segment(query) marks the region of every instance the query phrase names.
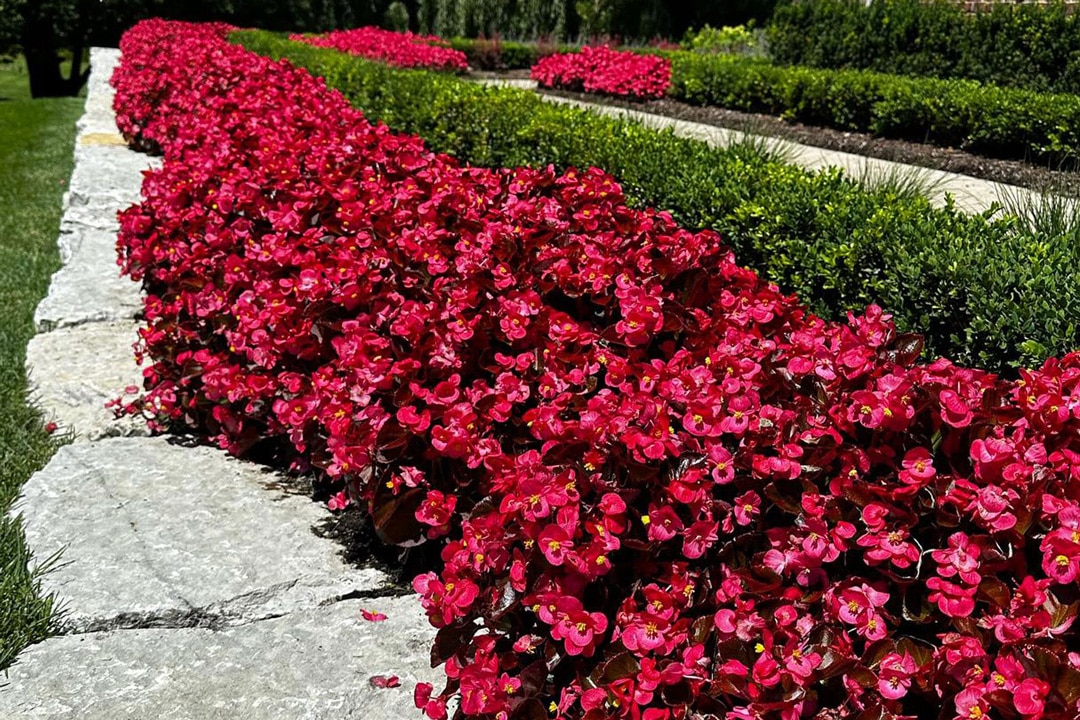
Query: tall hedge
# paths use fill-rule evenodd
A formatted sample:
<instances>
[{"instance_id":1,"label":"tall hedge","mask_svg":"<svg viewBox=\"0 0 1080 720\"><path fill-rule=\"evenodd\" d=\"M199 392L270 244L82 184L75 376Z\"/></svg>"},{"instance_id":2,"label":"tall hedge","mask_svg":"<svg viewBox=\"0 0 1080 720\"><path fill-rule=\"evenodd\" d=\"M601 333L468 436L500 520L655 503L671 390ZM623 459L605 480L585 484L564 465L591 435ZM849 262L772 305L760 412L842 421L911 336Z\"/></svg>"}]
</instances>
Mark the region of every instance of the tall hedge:
<instances>
[{"instance_id":1,"label":"tall hedge","mask_svg":"<svg viewBox=\"0 0 1080 720\"><path fill-rule=\"evenodd\" d=\"M901 328L925 333L929 353L1004 372L1080 346L1075 318L1080 317L1080 246L1060 238L1025 234L1014 221L966 215L951 208L935 209L923 198L900 197L886 190L867 191L837 171L812 173L765 158L751 147L711 148L704 143L574 108L550 104L524 89L484 87L455 77L397 69L323 49L291 43L267 33L247 32L233 36L248 48L274 58L285 58L322 76L361 109L395 129L421 135L431 147L477 165L598 166L616 175L633 201L669 210L684 227L718 229L742 261L828 317L876 302L894 314Z\"/></svg>"},{"instance_id":2,"label":"tall hedge","mask_svg":"<svg viewBox=\"0 0 1080 720\"><path fill-rule=\"evenodd\" d=\"M868 5L862 0L786 0L776 10L767 28L771 53L778 63L826 68L869 69L888 73L945 78L961 78L999 85L1053 92L1080 92L1080 14L1068 11L1059 0L1048 4L1000 2L972 14L964 11L960 3L943 0L875 0Z\"/></svg>"}]
</instances>

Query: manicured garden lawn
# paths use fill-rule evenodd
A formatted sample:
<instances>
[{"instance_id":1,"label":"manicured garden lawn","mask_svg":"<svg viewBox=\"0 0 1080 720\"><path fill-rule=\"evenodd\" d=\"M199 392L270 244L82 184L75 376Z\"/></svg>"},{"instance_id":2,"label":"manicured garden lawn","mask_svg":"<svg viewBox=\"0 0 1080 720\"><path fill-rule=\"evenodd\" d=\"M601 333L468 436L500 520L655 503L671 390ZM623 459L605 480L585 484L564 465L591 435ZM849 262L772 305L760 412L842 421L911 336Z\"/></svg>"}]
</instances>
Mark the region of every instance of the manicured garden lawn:
<instances>
[{"instance_id":1,"label":"manicured garden lawn","mask_svg":"<svg viewBox=\"0 0 1080 720\"><path fill-rule=\"evenodd\" d=\"M61 199L72 170L74 123L81 113L84 101L80 98L30 100L26 73L18 64L0 64L0 273L0 515L8 512L22 484L49 459L58 443L43 431L40 416L26 405L25 346L34 333L33 309L47 291L49 279L60 263L56 243L61 212ZM28 553L20 524L7 517L0 518L0 668L8 667L22 648L47 636L53 626L53 601L38 595L35 579L27 570Z\"/></svg>"}]
</instances>

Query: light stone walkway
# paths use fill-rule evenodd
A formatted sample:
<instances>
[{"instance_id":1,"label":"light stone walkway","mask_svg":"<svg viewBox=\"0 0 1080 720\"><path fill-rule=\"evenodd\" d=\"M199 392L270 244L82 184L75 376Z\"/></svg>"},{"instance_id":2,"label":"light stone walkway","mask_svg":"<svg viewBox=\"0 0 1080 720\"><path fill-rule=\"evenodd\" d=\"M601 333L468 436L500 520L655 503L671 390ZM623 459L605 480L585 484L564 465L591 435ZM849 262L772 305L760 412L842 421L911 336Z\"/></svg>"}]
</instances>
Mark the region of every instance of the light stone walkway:
<instances>
[{"instance_id":1,"label":"light stone walkway","mask_svg":"<svg viewBox=\"0 0 1080 720\"><path fill-rule=\"evenodd\" d=\"M848 176L872 186L894 179L917 178L919 183L930 190L930 199L937 206L945 205L947 196L951 196L958 209L970 214L981 213L989 209L993 203L1006 201L1044 203L1039 193L1020 187L948 172L800 144L778 138L755 135L741 131L677 119L646 112L571 99L540 92L539 96L547 102L571 105L609 116L630 119L656 129L670 130L677 136L700 140L712 146L722 147L748 140L764 143L787 161L811 171L834 167L841 168ZM507 86L536 91L536 81L520 79L486 79L478 81L482 84Z\"/></svg>"},{"instance_id":2,"label":"light stone walkway","mask_svg":"<svg viewBox=\"0 0 1080 720\"><path fill-rule=\"evenodd\" d=\"M411 690L418 679L441 685L443 672L429 668L433 634L414 595L400 597L383 572L349 567L339 558L339 547L311 531L330 514L308 498L288 493L280 475L206 447L186 447L166 437L148 437L141 422L115 420L103 404L142 380L132 354L141 302L138 286L119 276L116 261L117 211L139 200L142 172L158 162L128 149L116 130L108 80L120 57L117 50L94 49L86 111L78 126L75 170L65 200L60 242L63 264L35 315L39 333L27 346L34 402L75 439L28 481L13 512L21 514L37 563L62 550L62 566L44 577L45 592L55 592L67 610L65 634L26 649L0 685L0 718L67 720L292 720L390 720L417 716ZM402 686L377 690L369 681L374 675L399 676ZM361 618L361 608L383 612L389 619L375 624Z\"/></svg>"}]
</instances>

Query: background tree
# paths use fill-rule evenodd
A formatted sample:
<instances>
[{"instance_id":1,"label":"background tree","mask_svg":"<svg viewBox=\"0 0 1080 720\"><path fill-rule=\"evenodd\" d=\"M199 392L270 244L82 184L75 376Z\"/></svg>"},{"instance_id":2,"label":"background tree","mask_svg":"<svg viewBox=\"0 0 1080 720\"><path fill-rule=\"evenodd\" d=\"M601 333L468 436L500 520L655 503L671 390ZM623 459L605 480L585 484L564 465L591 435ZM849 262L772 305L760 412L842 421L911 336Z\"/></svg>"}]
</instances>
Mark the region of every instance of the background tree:
<instances>
[{"instance_id":1,"label":"background tree","mask_svg":"<svg viewBox=\"0 0 1080 720\"><path fill-rule=\"evenodd\" d=\"M322 31L334 28L380 23L392 0L0 0L0 55L25 55L32 97L76 95L85 83L88 73L82 63L84 51L92 45L115 46L122 32L140 19L154 17L194 21L222 20L241 26L283 31ZM61 56L73 59L67 74L61 73ZM415 11L406 0L405 5L415 18Z\"/></svg>"},{"instance_id":2,"label":"background tree","mask_svg":"<svg viewBox=\"0 0 1080 720\"><path fill-rule=\"evenodd\" d=\"M240 26L282 31L317 32L335 28L388 23L398 27L406 17L408 28L447 37L483 35L517 39L587 40L596 37L617 38L626 42L643 41L659 36L680 38L690 27L734 25L769 18L777 0L541 0L327 0L0 0L0 56L22 53L26 58L33 97L76 95L88 77L82 62L84 50L92 45L115 46L123 30L140 19L154 16L193 21L223 20ZM73 59L67 73L61 73L61 55ZM393 4L397 6L388 16L387 10Z\"/></svg>"}]
</instances>

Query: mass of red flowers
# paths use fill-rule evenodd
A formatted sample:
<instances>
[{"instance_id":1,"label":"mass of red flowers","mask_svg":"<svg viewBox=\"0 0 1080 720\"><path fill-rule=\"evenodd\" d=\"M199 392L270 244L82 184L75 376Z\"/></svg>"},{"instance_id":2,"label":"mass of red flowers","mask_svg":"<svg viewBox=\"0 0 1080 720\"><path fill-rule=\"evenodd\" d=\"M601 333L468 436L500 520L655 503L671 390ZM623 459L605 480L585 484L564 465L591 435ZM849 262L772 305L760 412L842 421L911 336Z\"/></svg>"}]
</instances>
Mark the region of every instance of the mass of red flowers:
<instances>
[{"instance_id":1,"label":"mass of red flowers","mask_svg":"<svg viewBox=\"0 0 1080 720\"><path fill-rule=\"evenodd\" d=\"M463 52L439 45L442 41L436 37L390 31L375 27L363 27L355 29L334 31L320 36L292 35L290 39L320 47L335 49L346 53L384 62L393 66L439 70L463 71L468 69L468 62Z\"/></svg>"},{"instance_id":2,"label":"mass of red flowers","mask_svg":"<svg viewBox=\"0 0 1080 720\"><path fill-rule=\"evenodd\" d=\"M671 83L671 61L663 57L615 50L605 46L585 46L578 53L555 54L542 58L532 67L531 76L542 87L562 89L637 99L653 99L665 97Z\"/></svg>"},{"instance_id":3,"label":"mass of red flowers","mask_svg":"<svg viewBox=\"0 0 1080 720\"><path fill-rule=\"evenodd\" d=\"M617 182L600 170L470 168L368 120L317 78L226 43L226 27L147 21L123 36L123 63L114 77L119 125L129 141L164 153L164 166L146 176L143 202L121 214L120 263L147 291L140 352L148 359L145 394L126 406L160 428L201 432L238 456L259 449L339 482L346 498L368 510L385 542L438 542L443 566L413 583L439 633L432 654L449 676L445 690L419 684L414 699L429 717L603 720L802 719L1075 720L1080 714L1080 644L1074 624L1080 598L1080 354L1052 360L1013 383L941 360L919 365L919 338L898 334L888 315L874 306L842 323L824 322L738 264L714 233L681 230L666 213L628 208Z\"/></svg>"}]
</instances>

